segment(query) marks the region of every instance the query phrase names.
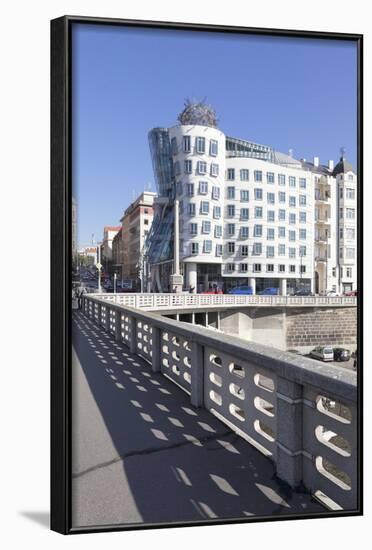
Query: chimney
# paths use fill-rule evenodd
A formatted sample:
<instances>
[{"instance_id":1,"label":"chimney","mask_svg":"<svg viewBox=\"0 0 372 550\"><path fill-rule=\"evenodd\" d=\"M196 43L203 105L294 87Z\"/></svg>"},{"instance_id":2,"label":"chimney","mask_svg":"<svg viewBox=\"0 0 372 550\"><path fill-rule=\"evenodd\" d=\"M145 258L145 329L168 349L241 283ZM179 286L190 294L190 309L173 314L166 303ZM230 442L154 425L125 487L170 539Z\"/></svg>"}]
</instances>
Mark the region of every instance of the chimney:
<instances>
[{"instance_id":1,"label":"chimney","mask_svg":"<svg viewBox=\"0 0 372 550\"><path fill-rule=\"evenodd\" d=\"M314 167L319 167L319 157L313 157L313 163Z\"/></svg>"},{"instance_id":2,"label":"chimney","mask_svg":"<svg viewBox=\"0 0 372 550\"><path fill-rule=\"evenodd\" d=\"M328 163L328 167L330 171L333 171L334 167L334 162L333 160L329 160Z\"/></svg>"}]
</instances>

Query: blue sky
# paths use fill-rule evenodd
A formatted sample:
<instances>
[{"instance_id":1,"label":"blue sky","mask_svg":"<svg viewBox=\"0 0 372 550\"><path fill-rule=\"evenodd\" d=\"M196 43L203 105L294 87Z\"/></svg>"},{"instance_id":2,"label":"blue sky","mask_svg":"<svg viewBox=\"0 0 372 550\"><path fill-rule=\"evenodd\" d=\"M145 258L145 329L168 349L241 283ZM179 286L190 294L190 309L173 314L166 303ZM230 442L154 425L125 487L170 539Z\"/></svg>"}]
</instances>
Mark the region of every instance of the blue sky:
<instances>
[{"instance_id":1,"label":"blue sky","mask_svg":"<svg viewBox=\"0 0 372 550\"><path fill-rule=\"evenodd\" d=\"M330 159L338 160L340 147L345 146L347 159L356 166L356 46L353 42L191 32L74 24L73 32L73 188L78 204L78 246L90 244L92 232L97 240L102 239L103 225L116 225L129 203L150 184L155 191L147 134L153 126L174 126L186 98L204 99L215 108L219 119L219 127L225 134L266 144L284 152L292 148L296 158L319 156L324 164Z\"/></svg>"}]
</instances>

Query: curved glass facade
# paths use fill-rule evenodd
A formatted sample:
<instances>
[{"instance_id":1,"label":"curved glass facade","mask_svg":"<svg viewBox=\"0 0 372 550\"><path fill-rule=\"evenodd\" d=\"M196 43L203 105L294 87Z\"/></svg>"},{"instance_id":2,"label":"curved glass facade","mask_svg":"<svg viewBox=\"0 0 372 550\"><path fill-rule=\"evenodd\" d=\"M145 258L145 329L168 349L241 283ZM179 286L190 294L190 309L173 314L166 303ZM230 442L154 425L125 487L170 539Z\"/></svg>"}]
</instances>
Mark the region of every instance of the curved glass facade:
<instances>
[{"instance_id":1,"label":"curved glass facade","mask_svg":"<svg viewBox=\"0 0 372 550\"><path fill-rule=\"evenodd\" d=\"M150 131L148 136L153 168L158 194L161 197L167 197L171 195L173 172L173 167L168 129L162 128L155 128Z\"/></svg>"}]
</instances>

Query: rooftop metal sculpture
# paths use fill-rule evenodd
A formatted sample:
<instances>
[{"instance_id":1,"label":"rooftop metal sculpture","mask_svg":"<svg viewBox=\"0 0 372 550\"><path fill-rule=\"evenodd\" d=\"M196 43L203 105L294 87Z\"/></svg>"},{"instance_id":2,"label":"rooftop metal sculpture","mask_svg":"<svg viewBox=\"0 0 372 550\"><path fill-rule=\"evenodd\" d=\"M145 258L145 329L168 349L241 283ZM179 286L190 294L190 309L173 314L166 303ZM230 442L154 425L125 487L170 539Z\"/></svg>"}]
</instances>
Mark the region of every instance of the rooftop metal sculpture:
<instances>
[{"instance_id":1,"label":"rooftop metal sculpture","mask_svg":"<svg viewBox=\"0 0 372 550\"><path fill-rule=\"evenodd\" d=\"M183 125L199 125L212 127L217 128L218 121L215 110L211 106L204 103L204 101L200 102L192 101L190 99L186 99L183 110L178 117L179 122Z\"/></svg>"}]
</instances>

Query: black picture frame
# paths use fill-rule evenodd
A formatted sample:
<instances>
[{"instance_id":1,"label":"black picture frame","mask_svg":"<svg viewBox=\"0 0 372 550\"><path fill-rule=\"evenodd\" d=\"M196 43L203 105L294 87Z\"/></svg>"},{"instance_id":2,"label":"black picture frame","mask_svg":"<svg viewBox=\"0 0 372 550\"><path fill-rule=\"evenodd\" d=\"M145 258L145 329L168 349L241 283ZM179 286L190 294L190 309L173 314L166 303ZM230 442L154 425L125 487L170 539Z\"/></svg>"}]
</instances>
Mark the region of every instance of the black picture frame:
<instances>
[{"instance_id":1,"label":"black picture frame","mask_svg":"<svg viewBox=\"0 0 372 550\"><path fill-rule=\"evenodd\" d=\"M185 30L208 32L250 34L265 36L354 41L357 45L358 59L358 104L357 123L358 145L357 171L359 180L357 233L358 263L358 283L359 295L363 296L363 212L362 208L363 196L363 35L299 30L270 29L215 25L70 16L64 16L51 21L51 412L51 529L63 534L171 527L182 527L188 525L240 523L297 519L310 519L318 516L307 514L302 515L209 520L198 523L185 523L126 525L115 525L79 528L73 528L71 522L71 319L72 312L71 305L71 186L72 168L71 163L72 127L71 88L72 83L71 66L72 47L71 38L71 28L74 23L160 29ZM339 517L363 515L363 414L363 378L361 369L358 387L359 430L358 437L358 464L359 472L358 505L357 510L325 513L321 517ZM358 364L362 366L363 350L363 300L358 299Z\"/></svg>"}]
</instances>

